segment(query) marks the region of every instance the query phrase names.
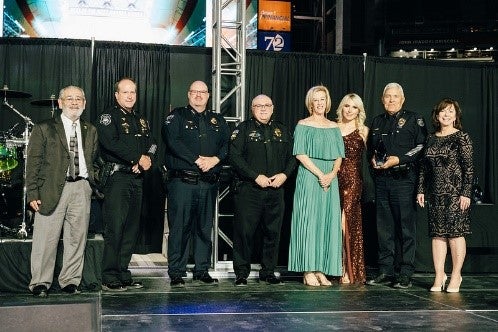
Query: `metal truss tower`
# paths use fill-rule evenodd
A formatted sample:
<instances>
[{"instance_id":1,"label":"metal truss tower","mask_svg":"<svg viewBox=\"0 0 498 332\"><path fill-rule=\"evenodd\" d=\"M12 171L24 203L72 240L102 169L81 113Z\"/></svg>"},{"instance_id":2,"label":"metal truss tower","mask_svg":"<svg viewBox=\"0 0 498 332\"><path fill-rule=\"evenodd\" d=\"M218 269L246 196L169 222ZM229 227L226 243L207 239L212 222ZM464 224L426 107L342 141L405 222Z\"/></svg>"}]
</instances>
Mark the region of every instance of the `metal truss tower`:
<instances>
[{"instance_id":1,"label":"metal truss tower","mask_svg":"<svg viewBox=\"0 0 498 332\"><path fill-rule=\"evenodd\" d=\"M212 29L213 33L212 82L212 97L213 109L223 114L227 121L237 124L245 119L245 74L246 52L246 5L246 0L212 0L213 12ZM222 201L229 193L229 186L224 187L220 186L216 204L213 237L213 262L215 271L223 271L232 270L232 261L219 261L219 249L220 239L226 242L228 246L233 247L233 242L219 226L220 218L233 217L233 214L220 214L220 205Z\"/></svg>"}]
</instances>

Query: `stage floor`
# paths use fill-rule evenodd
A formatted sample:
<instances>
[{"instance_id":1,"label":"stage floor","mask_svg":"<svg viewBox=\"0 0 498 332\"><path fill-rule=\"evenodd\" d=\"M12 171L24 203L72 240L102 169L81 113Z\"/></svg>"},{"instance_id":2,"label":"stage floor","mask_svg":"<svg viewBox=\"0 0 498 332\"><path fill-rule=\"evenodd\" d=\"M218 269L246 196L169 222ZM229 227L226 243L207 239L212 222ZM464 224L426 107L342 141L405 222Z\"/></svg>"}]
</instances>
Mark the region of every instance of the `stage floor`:
<instances>
[{"instance_id":1,"label":"stage floor","mask_svg":"<svg viewBox=\"0 0 498 332\"><path fill-rule=\"evenodd\" d=\"M0 294L0 310L32 306L70 304L77 302L93 302L100 306L95 312L101 312L96 329L100 326L103 331L258 331L325 331L336 330L359 331L398 331L402 330L417 331L498 331L498 274L478 275L465 275L460 293L451 294L427 292L432 282L432 274L415 274L413 287L403 291L386 286L340 285L316 288L303 285L300 279L282 274L286 284L274 286L259 283L254 279L250 279L247 287L233 287L233 278L221 279L218 286L199 285L188 277L184 288L170 288L167 269L163 267L136 267L131 270L135 279L143 282L145 287L140 290L130 290L121 293L99 292L85 292L72 296L52 292L47 299L37 299L28 294ZM31 330L25 325L36 323L36 317L25 318L24 323L19 322L19 330ZM73 320L74 316L57 315L54 319ZM0 314L0 323L6 320L6 316Z\"/></svg>"}]
</instances>

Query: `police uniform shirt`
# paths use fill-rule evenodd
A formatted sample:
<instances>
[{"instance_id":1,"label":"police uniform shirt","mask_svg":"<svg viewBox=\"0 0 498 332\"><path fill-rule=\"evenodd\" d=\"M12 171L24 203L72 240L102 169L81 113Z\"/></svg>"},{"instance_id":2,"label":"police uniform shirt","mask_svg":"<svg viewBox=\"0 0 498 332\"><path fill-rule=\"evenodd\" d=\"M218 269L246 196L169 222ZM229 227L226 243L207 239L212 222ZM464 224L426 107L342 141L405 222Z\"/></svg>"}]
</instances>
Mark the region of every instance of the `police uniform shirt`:
<instances>
[{"instance_id":1,"label":"police uniform shirt","mask_svg":"<svg viewBox=\"0 0 498 332\"><path fill-rule=\"evenodd\" d=\"M285 126L278 121L272 120L267 124L260 123L254 117L241 123L233 132L231 138L229 157L230 162L239 175L242 180L255 180L259 174L263 174L267 176L272 176L279 173L284 173L288 178L296 165L296 160L292 154L292 136Z\"/></svg>"},{"instance_id":2,"label":"police uniform shirt","mask_svg":"<svg viewBox=\"0 0 498 332\"><path fill-rule=\"evenodd\" d=\"M149 124L147 120L139 115L135 110L128 112L119 106L115 106L101 114L97 126L98 134L102 157L105 161L129 165L136 165L142 155L148 155L152 158L155 154L157 149L154 139L151 135Z\"/></svg>"},{"instance_id":3,"label":"police uniform shirt","mask_svg":"<svg viewBox=\"0 0 498 332\"><path fill-rule=\"evenodd\" d=\"M190 105L174 109L167 117L162 127L162 135L163 139L166 144L166 151L165 164L168 169L181 170L200 171L195 162L200 156L210 157L215 156L222 162L228 154L229 128L227 123L223 116L210 110L206 110L201 113L196 112ZM221 166L221 162L208 172L208 174L219 173Z\"/></svg>"},{"instance_id":4,"label":"police uniform shirt","mask_svg":"<svg viewBox=\"0 0 498 332\"><path fill-rule=\"evenodd\" d=\"M368 141L368 150L369 160L373 157L374 151L380 140L384 142L388 156L398 156L400 165L414 163L419 159L427 136L427 131L424 120L420 115L414 112L405 110L401 110L392 116L386 112L375 117L371 123L370 138Z\"/></svg>"}]
</instances>

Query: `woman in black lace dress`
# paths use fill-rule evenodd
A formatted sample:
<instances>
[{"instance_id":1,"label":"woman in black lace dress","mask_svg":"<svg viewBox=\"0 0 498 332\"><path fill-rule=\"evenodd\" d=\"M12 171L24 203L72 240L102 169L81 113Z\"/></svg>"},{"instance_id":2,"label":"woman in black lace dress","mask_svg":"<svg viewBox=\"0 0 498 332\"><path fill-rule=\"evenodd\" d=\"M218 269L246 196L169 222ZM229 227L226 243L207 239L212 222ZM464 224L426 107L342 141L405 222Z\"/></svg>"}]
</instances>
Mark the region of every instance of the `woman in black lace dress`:
<instances>
[{"instance_id":1,"label":"woman in black lace dress","mask_svg":"<svg viewBox=\"0 0 498 332\"><path fill-rule=\"evenodd\" d=\"M462 281L461 271L466 253L466 242L464 236L470 234L470 213L471 191L473 176L473 149L472 142L468 134L462 131L461 118L461 110L458 103L454 100L447 98L437 104L432 113L432 118L435 132L428 137L424 156L422 160L419 179L417 201L420 206L424 207L426 200L428 204L429 235L432 239L432 252L435 271L435 279L430 291L443 291L447 277L444 271L448 243L450 248L452 261L452 270L451 277L446 292L458 292Z\"/></svg>"}]
</instances>

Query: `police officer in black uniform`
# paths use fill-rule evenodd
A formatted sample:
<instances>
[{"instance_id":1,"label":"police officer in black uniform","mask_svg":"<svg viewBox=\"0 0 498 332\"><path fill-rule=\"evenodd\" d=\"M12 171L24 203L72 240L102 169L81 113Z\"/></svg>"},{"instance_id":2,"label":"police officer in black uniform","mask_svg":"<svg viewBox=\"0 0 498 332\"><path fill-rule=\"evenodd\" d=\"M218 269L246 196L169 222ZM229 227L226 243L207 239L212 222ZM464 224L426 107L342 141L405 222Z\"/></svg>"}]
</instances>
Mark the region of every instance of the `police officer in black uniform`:
<instances>
[{"instance_id":1,"label":"police officer in black uniform","mask_svg":"<svg viewBox=\"0 0 498 332\"><path fill-rule=\"evenodd\" d=\"M206 284L215 284L219 281L211 277L208 272L211 262L212 242L211 238L221 163L227 156L229 138L230 134L228 124L222 115L206 109L209 96L207 85L201 81L196 81L191 84L188 93L189 106L174 109L166 119L162 129L162 136L166 146L165 166L168 170L167 195L167 213L169 229L168 248L168 272L172 286L183 286L189 254L189 243L193 240L194 259L195 265L193 272L193 280Z\"/></svg>"},{"instance_id":2,"label":"police officer in black uniform","mask_svg":"<svg viewBox=\"0 0 498 332\"><path fill-rule=\"evenodd\" d=\"M233 266L236 275L235 286L242 286L247 284L247 278L251 270L251 257L256 230L260 225L262 230L262 247L261 269L259 273L259 280L271 284L280 284L281 280L275 276L274 272L277 262L281 227L284 214L284 191L283 184L296 167L297 162L292 153L293 144L291 134L283 124L272 119L274 105L267 95L257 95L252 102L252 118L239 124L232 134L229 155L229 160L237 175L235 181L234 205L235 209L234 228Z\"/></svg>"},{"instance_id":3,"label":"police officer in black uniform","mask_svg":"<svg viewBox=\"0 0 498 332\"><path fill-rule=\"evenodd\" d=\"M370 133L367 143L367 152L373 168L375 180L375 197L378 240L378 260L379 274L365 283L369 285L388 284L394 280L393 287L398 288L411 288L411 277L414 271L414 263L416 244L416 208L415 204L417 175L417 166L427 135L424 119L415 112L401 109L405 99L402 87L397 83L388 83L384 89L382 99L385 110L384 114L376 116L372 121Z\"/></svg>"},{"instance_id":4,"label":"police officer in black uniform","mask_svg":"<svg viewBox=\"0 0 498 332\"><path fill-rule=\"evenodd\" d=\"M103 204L104 236L104 247L102 273L102 289L110 291L123 291L129 288L143 288L142 283L133 280L128 267L138 238L142 200L143 173L150 169L157 147L151 134L148 121L134 108L136 101L136 84L131 78L123 78L115 84L115 96L117 104L101 114L97 126L102 158L110 170L110 175L103 189L105 197Z\"/></svg>"}]
</instances>

